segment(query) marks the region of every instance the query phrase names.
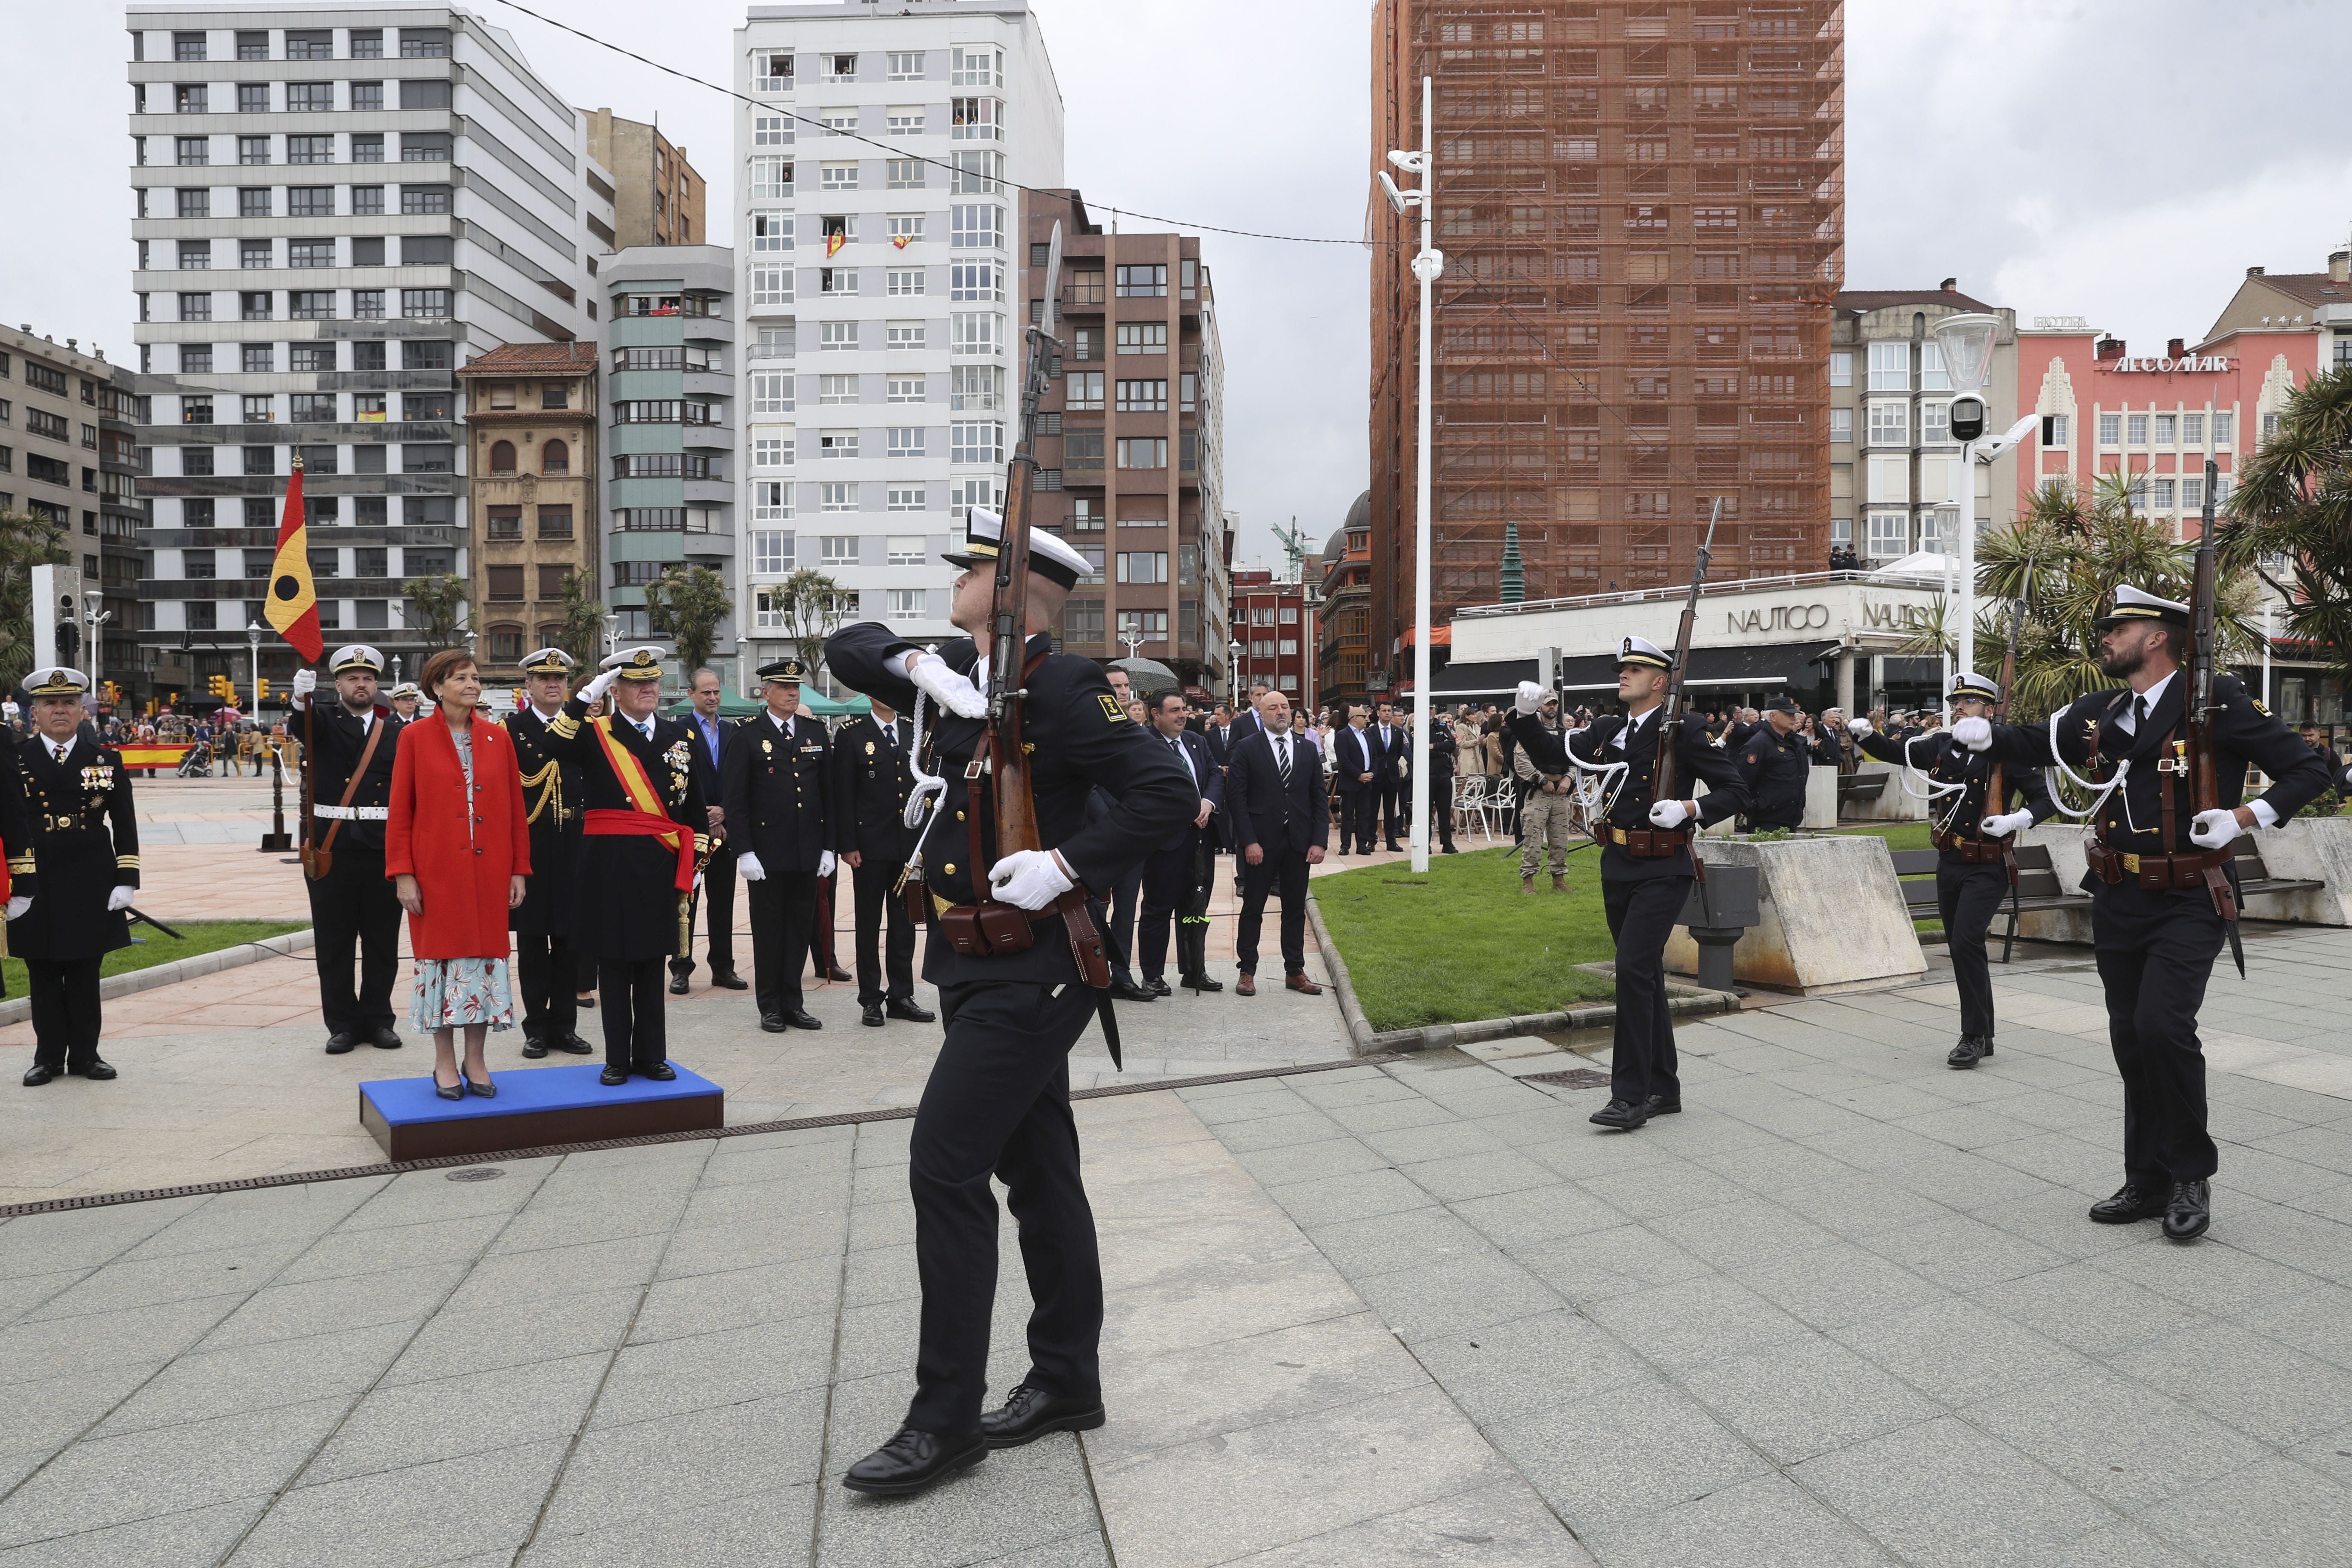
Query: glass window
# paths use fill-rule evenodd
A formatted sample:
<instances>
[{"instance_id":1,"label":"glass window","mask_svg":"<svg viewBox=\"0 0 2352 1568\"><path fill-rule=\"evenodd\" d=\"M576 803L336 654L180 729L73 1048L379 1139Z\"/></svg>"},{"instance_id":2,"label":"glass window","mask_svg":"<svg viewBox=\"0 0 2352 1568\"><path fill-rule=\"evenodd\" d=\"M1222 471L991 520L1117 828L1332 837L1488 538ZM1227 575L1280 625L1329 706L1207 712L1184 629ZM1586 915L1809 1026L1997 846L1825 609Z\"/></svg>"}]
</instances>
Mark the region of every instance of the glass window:
<instances>
[{"instance_id":1,"label":"glass window","mask_svg":"<svg viewBox=\"0 0 2352 1568\"><path fill-rule=\"evenodd\" d=\"M922 566L926 559L925 539L919 535L892 535L887 537L887 563L891 566Z\"/></svg>"},{"instance_id":2,"label":"glass window","mask_svg":"<svg viewBox=\"0 0 2352 1568\"><path fill-rule=\"evenodd\" d=\"M2147 444L2149 432L2149 416L2145 414L2130 414L2126 418L2127 444L2135 446L2144 446Z\"/></svg>"},{"instance_id":3,"label":"glass window","mask_svg":"<svg viewBox=\"0 0 2352 1568\"><path fill-rule=\"evenodd\" d=\"M2154 443L2159 447L2173 447L2176 443L2177 420L2175 416L2168 414L2158 414L2154 418Z\"/></svg>"},{"instance_id":4,"label":"glass window","mask_svg":"<svg viewBox=\"0 0 2352 1568\"><path fill-rule=\"evenodd\" d=\"M1949 444L1952 439L1949 427L1949 404L1942 401L1924 401L1920 406L1920 441L1923 446Z\"/></svg>"},{"instance_id":5,"label":"glass window","mask_svg":"<svg viewBox=\"0 0 2352 1568\"><path fill-rule=\"evenodd\" d=\"M895 458L921 458L925 454L925 430L919 426L895 426L887 428L887 456Z\"/></svg>"},{"instance_id":6,"label":"glass window","mask_svg":"<svg viewBox=\"0 0 2352 1568\"><path fill-rule=\"evenodd\" d=\"M926 589L887 589L887 617L891 620L919 620L926 617Z\"/></svg>"},{"instance_id":7,"label":"glass window","mask_svg":"<svg viewBox=\"0 0 2352 1568\"><path fill-rule=\"evenodd\" d=\"M919 404L927 401L926 378L921 376L908 377L888 377L886 382L886 400L890 403L902 404Z\"/></svg>"},{"instance_id":8,"label":"glass window","mask_svg":"<svg viewBox=\"0 0 2352 1568\"><path fill-rule=\"evenodd\" d=\"M919 512L926 510L927 490L922 487L889 487L887 491L887 510L898 512ZM920 541L917 540L918 559L912 563L892 561L894 564L920 564L919 553Z\"/></svg>"},{"instance_id":9,"label":"glass window","mask_svg":"<svg viewBox=\"0 0 2352 1568\"><path fill-rule=\"evenodd\" d=\"M1830 439L1833 442L1851 442L1853 437L1853 412L1851 408L1836 407L1830 410Z\"/></svg>"},{"instance_id":10,"label":"glass window","mask_svg":"<svg viewBox=\"0 0 2352 1568\"><path fill-rule=\"evenodd\" d=\"M2227 412L2217 412L2212 415L2212 442L2217 447L2225 447L2232 445L2233 414Z\"/></svg>"},{"instance_id":11,"label":"glass window","mask_svg":"<svg viewBox=\"0 0 2352 1568\"><path fill-rule=\"evenodd\" d=\"M1869 389L1874 391L1911 391L1910 368L1910 343L1899 342L1875 342L1869 345Z\"/></svg>"},{"instance_id":12,"label":"glass window","mask_svg":"<svg viewBox=\"0 0 2352 1568\"><path fill-rule=\"evenodd\" d=\"M1874 512L1868 515L1868 554L1871 559L1894 560L1910 553L1909 518L1906 512Z\"/></svg>"},{"instance_id":13,"label":"glass window","mask_svg":"<svg viewBox=\"0 0 2352 1568\"><path fill-rule=\"evenodd\" d=\"M1909 458L1905 456L1874 456L1867 459L1867 500L1906 503L1909 500Z\"/></svg>"},{"instance_id":14,"label":"glass window","mask_svg":"<svg viewBox=\"0 0 2352 1568\"><path fill-rule=\"evenodd\" d=\"M2098 434L2100 446L2112 447L2121 444L2121 416L2112 413L2103 413L2098 416Z\"/></svg>"},{"instance_id":15,"label":"glass window","mask_svg":"<svg viewBox=\"0 0 2352 1568\"><path fill-rule=\"evenodd\" d=\"M2042 443L2047 448L2064 449L2069 444L2070 416L2062 415L2043 416Z\"/></svg>"},{"instance_id":16,"label":"glass window","mask_svg":"<svg viewBox=\"0 0 2352 1568\"><path fill-rule=\"evenodd\" d=\"M1167 348L1167 327L1165 323L1119 323L1117 328L1117 348L1119 354L1163 354Z\"/></svg>"},{"instance_id":17,"label":"glass window","mask_svg":"<svg viewBox=\"0 0 2352 1568\"><path fill-rule=\"evenodd\" d=\"M1909 405L1906 401L1888 400L1874 400L1868 405L1868 441L1871 446L1907 446L1909 442Z\"/></svg>"},{"instance_id":18,"label":"glass window","mask_svg":"<svg viewBox=\"0 0 2352 1568\"><path fill-rule=\"evenodd\" d=\"M2189 447L2201 447L2204 443L2204 416L2200 413L2189 413L2181 416L2181 444Z\"/></svg>"},{"instance_id":19,"label":"glass window","mask_svg":"<svg viewBox=\"0 0 2352 1568\"><path fill-rule=\"evenodd\" d=\"M1830 358L1829 384L1832 386L1851 386L1853 383L1853 353L1846 351L1832 352Z\"/></svg>"},{"instance_id":20,"label":"glass window","mask_svg":"<svg viewBox=\"0 0 2352 1568\"><path fill-rule=\"evenodd\" d=\"M1951 391L1951 384L1941 360L1940 344L1930 338L1920 344L1920 391Z\"/></svg>"}]
</instances>

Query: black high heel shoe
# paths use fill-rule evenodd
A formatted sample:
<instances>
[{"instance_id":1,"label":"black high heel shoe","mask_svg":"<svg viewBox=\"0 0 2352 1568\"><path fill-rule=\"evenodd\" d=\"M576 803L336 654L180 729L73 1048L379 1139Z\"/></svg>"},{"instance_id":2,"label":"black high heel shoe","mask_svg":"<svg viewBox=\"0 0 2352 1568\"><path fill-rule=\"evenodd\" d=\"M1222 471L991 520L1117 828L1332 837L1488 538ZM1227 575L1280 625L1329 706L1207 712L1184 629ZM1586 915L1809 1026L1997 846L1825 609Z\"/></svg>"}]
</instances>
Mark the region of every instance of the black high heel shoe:
<instances>
[{"instance_id":1,"label":"black high heel shoe","mask_svg":"<svg viewBox=\"0 0 2352 1568\"><path fill-rule=\"evenodd\" d=\"M442 1100L455 1101L464 1100L468 1086L461 1069L457 1083L453 1086L444 1086L438 1081L437 1070L434 1076L435 1092Z\"/></svg>"},{"instance_id":2,"label":"black high heel shoe","mask_svg":"<svg viewBox=\"0 0 2352 1568\"><path fill-rule=\"evenodd\" d=\"M497 1093L496 1083L487 1078L480 1081L471 1079L470 1075L462 1075L467 1091L475 1096L484 1098L495 1098Z\"/></svg>"}]
</instances>

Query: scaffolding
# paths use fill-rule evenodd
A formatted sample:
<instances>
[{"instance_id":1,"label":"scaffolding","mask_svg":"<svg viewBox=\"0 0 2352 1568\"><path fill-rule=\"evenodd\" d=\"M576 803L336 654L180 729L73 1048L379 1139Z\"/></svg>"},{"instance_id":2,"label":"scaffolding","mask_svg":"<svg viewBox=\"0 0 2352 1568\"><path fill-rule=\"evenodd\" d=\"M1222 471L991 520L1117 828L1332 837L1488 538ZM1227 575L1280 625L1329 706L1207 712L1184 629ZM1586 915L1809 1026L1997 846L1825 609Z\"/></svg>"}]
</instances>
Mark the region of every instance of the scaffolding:
<instances>
[{"instance_id":1,"label":"scaffolding","mask_svg":"<svg viewBox=\"0 0 2352 1568\"><path fill-rule=\"evenodd\" d=\"M1433 615L1501 598L1506 529L1515 524L1528 599L1649 587L1686 579L1710 508L1723 500L1711 577L1784 574L1826 563L1830 537L1826 371L1833 300L1843 279L1843 5L1823 0L1611 3L1380 0L1374 10L1373 154L1421 144L1421 77L1434 78L1437 241L1448 258L1435 302ZM1375 201L1371 224L1371 665L1395 667L1404 646L1412 575L1417 319L1413 224Z\"/></svg>"}]
</instances>

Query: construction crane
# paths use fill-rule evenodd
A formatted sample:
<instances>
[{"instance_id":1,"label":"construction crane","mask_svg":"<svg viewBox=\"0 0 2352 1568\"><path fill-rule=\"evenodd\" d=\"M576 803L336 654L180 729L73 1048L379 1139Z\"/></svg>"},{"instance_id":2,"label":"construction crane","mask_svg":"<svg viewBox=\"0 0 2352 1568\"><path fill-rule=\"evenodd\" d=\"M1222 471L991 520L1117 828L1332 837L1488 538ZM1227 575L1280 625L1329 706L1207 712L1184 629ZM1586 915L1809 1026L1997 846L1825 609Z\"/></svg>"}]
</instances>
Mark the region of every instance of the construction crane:
<instances>
[{"instance_id":1,"label":"construction crane","mask_svg":"<svg viewBox=\"0 0 2352 1568\"><path fill-rule=\"evenodd\" d=\"M1288 563L1287 581L1303 581L1302 562L1307 552L1307 538L1297 528L1297 519L1294 513L1289 529L1276 527L1272 531L1278 542L1282 545Z\"/></svg>"}]
</instances>

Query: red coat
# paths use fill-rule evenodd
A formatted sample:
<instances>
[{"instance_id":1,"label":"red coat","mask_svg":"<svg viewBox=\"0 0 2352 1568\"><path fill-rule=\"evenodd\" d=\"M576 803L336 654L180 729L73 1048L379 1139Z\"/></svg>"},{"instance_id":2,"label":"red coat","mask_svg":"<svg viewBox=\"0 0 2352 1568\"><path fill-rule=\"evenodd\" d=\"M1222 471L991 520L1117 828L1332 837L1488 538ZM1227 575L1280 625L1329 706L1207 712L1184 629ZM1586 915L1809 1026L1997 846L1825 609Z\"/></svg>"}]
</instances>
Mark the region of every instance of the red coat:
<instances>
[{"instance_id":1,"label":"red coat","mask_svg":"<svg viewBox=\"0 0 2352 1568\"><path fill-rule=\"evenodd\" d=\"M385 836L385 873L415 875L425 913L410 916L412 952L416 959L505 958L510 953L508 894L510 876L530 874L529 826L515 751L507 731L476 711L470 731L477 785L471 837L466 833L464 773L446 724L437 716L406 726L399 732Z\"/></svg>"}]
</instances>

